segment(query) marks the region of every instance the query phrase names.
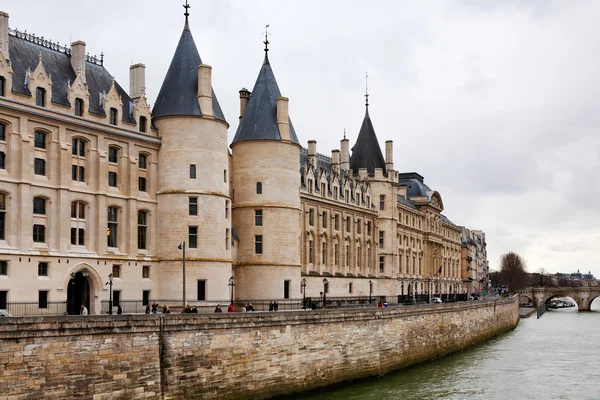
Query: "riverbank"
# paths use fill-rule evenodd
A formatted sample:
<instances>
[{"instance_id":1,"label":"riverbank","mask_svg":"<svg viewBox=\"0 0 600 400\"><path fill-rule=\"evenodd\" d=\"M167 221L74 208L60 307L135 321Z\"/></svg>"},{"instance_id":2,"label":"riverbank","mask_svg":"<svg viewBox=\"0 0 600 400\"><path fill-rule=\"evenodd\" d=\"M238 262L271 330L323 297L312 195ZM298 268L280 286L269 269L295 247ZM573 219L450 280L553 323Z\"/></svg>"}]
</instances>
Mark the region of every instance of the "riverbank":
<instances>
[{"instance_id":1,"label":"riverbank","mask_svg":"<svg viewBox=\"0 0 600 400\"><path fill-rule=\"evenodd\" d=\"M154 399L179 398L261 399L296 393L353 379L382 375L390 371L437 358L464 349L515 327L519 323L518 298L489 301L366 309L329 310L308 312L242 313L215 315L192 314L25 318L12 318L0 322L0 365L5 365L0 380L3 395L29 399L44 397L73 398L147 398Z\"/></svg>"},{"instance_id":2,"label":"riverbank","mask_svg":"<svg viewBox=\"0 0 600 400\"><path fill-rule=\"evenodd\" d=\"M529 318L531 315L536 314L537 309L534 307L519 307L519 314L520 318Z\"/></svg>"}]
</instances>

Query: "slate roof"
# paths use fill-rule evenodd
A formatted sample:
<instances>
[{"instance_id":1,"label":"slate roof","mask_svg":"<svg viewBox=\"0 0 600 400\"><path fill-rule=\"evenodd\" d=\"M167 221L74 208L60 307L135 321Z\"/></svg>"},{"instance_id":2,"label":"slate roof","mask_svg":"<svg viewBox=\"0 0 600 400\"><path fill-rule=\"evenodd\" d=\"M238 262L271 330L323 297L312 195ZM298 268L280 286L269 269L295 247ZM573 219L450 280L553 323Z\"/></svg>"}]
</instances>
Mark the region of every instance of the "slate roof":
<instances>
[{"instance_id":1,"label":"slate roof","mask_svg":"<svg viewBox=\"0 0 600 400\"><path fill-rule=\"evenodd\" d=\"M388 175L385 166L385 160L381 151L368 111L368 105L367 105L364 119L356 142L352 150L352 154L350 158L350 167L356 175L360 169L366 168L368 173L373 174L375 169L378 168L383 169L384 175Z\"/></svg>"},{"instance_id":2,"label":"slate roof","mask_svg":"<svg viewBox=\"0 0 600 400\"><path fill-rule=\"evenodd\" d=\"M400 195L397 195L397 202L407 206L414 209L418 209L411 201Z\"/></svg>"},{"instance_id":3,"label":"slate roof","mask_svg":"<svg viewBox=\"0 0 600 400\"><path fill-rule=\"evenodd\" d=\"M250 99L245 109L234 138L232 144L243 141L256 140L281 140L279 129L277 123L277 98L281 96L280 91L267 55L265 53L265 58L252 92ZM293 143L300 144L291 120L289 117L290 138Z\"/></svg>"},{"instance_id":4,"label":"slate roof","mask_svg":"<svg viewBox=\"0 0 600 400\"><path fill-rule=\"evenodd\" d=\"M415 197L426 196L429 200L434 191L429 188L424 182L424 178L417 173L412 172L410 173L403 173L399 174L399 184L407 186L407 197Z\"/></svg>"},{"instance_id":5,"label":"slate roof","mask_svg":"<svg viewBox=\"0 0 600 400\"><path fill-rule=\"evenodd\" d=\"M51 103L67 106L71 106L67 96L67 80L73 82L77 76L70 62L70 56L63 52L51 49L9 34L9 55L13 70L12 85L12 90L17 93L32 96L31 92L25 84L25 78L28 68L32 73L38 65L38 56L41 52L44 68L52 80L52 86ZM90 96L88 107L91 114L106 115L100 104L100 94L109 92L112 84L113 78L106 69L102 66L86 61L86 79ZM123 122L136 123L132 116L131 98L116 81L115 86L122 99L123 105L121 114Z\"/></svg>"},{"instance_id":6,"label":"slate roof","mask_svg":"<svg viewBox=\"0 0 600 400\"><path fill-rule=\"evenodd\" d=\"M186 20L182 34L174 55L152 111L153 118L178 115L183 116L201 116L203 115L198 102L198 67L202 62L196 46L186 16ZM214 91L212 89L213 112L214 118L226 122L226 121Z\"/></svg>"},{"instance_id":7,"label":"slate roof","mask_svg":"<svg viewBox=\"0 0 600 400\"><path fill-rule=\"evenodd\" d=\"M440 217L441 222L452 226L457 227L457 225L456 225L445 216L446 215L441 214Z\"/></svg>"}]
</instances>

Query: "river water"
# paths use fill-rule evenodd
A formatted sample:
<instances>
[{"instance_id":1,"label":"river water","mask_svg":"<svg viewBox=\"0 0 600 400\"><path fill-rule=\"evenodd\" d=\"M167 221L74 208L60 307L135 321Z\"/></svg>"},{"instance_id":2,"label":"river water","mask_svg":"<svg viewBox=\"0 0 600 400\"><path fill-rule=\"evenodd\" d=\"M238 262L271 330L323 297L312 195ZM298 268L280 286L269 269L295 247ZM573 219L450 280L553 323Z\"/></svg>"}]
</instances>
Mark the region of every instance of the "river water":
<instances>
[{"instance_id":1,"label":"river water","mask_svg":"<svg viewBox=\"0 0 600 400\"><path fill-rule=\"evenodd\" d=\"M592 312L579 312L572 310L547 311L539 320L535 315L520 321L516 329L466 351L424 364L388 374L382 377L359 381L302 395L293 398L307 400L434 400L445 399L458 400L471 399L504 400L539 399L548 400L555 399L600 400L600 297L592 305Z\"/></svg>"}]
</instances>

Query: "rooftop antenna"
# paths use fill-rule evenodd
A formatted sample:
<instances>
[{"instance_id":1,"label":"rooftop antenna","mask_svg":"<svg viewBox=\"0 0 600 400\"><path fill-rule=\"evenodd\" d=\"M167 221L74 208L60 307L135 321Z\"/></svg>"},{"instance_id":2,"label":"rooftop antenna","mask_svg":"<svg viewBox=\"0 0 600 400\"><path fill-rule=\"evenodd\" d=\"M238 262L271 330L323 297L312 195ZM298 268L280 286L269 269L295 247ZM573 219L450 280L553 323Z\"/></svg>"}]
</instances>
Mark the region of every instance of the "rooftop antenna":
<instances>
[{"instance_id":1,"label":"rooftop antenna","mask_svg":"<svg viewBox=\"0 0 600 400\"><path fill-rule=\"evenodd\" d=\"M186 4L182 6L185 8L185 12L184 14L186 18L186 22L188 21L189 13L189 8L192 6L188 4L188 0L186 0Z\"/></svg>"},{"instance_id":2,"label":"rooftop antenna","mask_svg":"<svg viewBox=\"0 0 600 400\"><path fill-rule=\"evenodd\" d=\"M270 43L268 40L268 35L270 35L270 32L269 34L268 29L270 26L268 23L265 28L265 41L263 42L265 45L265 53L267 53L269 51L268 46Z\"/></svg>"},{"instance_id":3,"label":"rooftop antenna","mask_svg":"<svg viewBox=\"0 0 600 400\"><path fill-rule=\"evenodd\" d=\"M368 72L366 72L366 76L365 81L366 81L365 94L365 101L366 101L365 105L368 107L369 104L368 99L369 95L368 90Z\"/></svg>"}]
</instances>

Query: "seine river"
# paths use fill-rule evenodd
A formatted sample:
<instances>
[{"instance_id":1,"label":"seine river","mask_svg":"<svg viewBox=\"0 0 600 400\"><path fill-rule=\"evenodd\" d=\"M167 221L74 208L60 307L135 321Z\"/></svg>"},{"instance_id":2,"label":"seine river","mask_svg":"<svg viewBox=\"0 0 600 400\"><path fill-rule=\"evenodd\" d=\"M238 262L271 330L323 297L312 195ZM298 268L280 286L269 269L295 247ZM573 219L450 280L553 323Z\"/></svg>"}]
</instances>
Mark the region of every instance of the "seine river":
<instances>
[{"instance_id":1,"label":"seine river","mask_svg":"<svg viewBox=\"0 0 600 400\"><path fill-rule=\"evenodd\" d=\"M600 400L600 297L592 305L592 312L578 312L574 310L547 311L539 320L535 315L521 320L516 329L469 350L428 363L386 375L381 378L374 378L299 396L293 399L314 400L396 400L483 399L488 400L555 399Z\"/></svg>"}]
</instances>

